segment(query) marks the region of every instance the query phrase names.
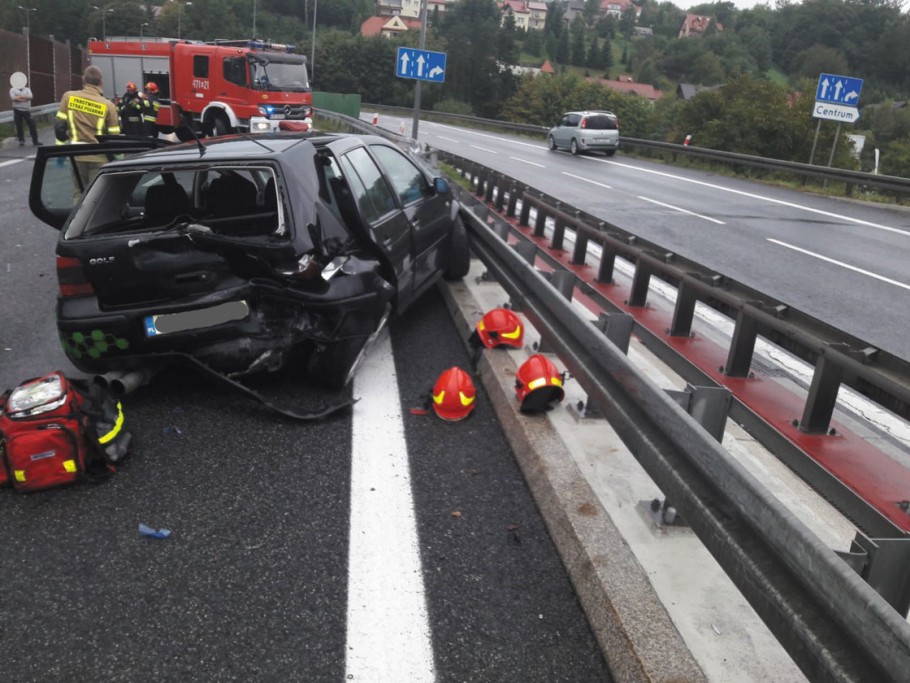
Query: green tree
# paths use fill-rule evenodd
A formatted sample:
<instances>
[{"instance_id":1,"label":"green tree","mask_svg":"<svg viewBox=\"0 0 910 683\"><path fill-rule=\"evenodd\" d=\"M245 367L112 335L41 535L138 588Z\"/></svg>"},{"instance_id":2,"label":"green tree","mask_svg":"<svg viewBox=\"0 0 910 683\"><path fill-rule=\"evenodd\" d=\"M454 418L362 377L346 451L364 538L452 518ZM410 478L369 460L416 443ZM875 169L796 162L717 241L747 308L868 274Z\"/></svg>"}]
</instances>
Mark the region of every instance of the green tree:
<instances>
[{"instance_id":1,"label":"green tree","mask_svg":"<svg viewBox=\"0 0 910 683\"><path fill-rule=\"evenodd\" d=\"M582 16L577 14L570 27L571 42L570 49L570 63L575 66L584 66L586 62L585 39L585 25Z\"/></svg>"},{"instance_id":2,"label":"green tree","mask_svg":"<svg viewBox=\"0 0 910 683\"><path fill-rule=\"evenodd\" d=\"M559 65L565 65L569 63L570 59L570 54L569 37L567 31L563 31L559 37L556 49L555 60Z\"/></svg>"}]
</instances>

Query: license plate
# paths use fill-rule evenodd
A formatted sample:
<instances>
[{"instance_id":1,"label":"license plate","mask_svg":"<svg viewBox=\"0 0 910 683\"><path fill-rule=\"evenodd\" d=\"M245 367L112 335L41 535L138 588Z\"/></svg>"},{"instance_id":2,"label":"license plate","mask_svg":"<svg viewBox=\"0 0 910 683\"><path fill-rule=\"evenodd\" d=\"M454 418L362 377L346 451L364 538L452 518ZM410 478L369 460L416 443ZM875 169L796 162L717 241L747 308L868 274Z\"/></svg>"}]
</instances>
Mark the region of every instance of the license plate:
<instances>
[{"instance_id":1,"label":"license plate","mask_svg":"<svg viewBox=\"0 0 910 683\"><path fill-rule=\"evenodd\" d=\"M149 338L172 333L211 327L228 322L242 320L248 316L249 312L248 304L244 301L234 301L207 308L175 313L146 316L144 321L146 334Z\"/></svg>"}]
</instances>

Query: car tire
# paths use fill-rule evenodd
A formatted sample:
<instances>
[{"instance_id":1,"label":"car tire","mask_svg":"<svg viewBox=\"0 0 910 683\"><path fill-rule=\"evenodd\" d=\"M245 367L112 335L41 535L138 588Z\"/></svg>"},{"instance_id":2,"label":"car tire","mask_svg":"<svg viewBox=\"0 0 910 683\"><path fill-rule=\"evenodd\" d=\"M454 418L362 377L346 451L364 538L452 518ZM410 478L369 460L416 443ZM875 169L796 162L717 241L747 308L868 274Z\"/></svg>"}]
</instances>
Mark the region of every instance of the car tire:
<instances>
[{"instance_id":1,"label":"car tire","mask_svg":"<svg viewBox=\"0 0 910 683\"><path fill-rule=\"evenodd\" d=\"M551 151L555 151L557 148L554 137L550 135L547 140L548 149Z\"/></svg>"},{"instance_id":2,"label":"car tire","mask_svg":"<svg viewBox=\"0 0 910 683\"><path fill-rule=\"evenodd\" d=\"M227 119L224 116L218 115L214 117L213 125L214 131L214 135L219 136L227 135L233 132L233 131Z\"/></svg>"},{"instance_id":3,"label":"car tire","mask_svg":"<svg viewBox=\"0 0 910 683\"><path fill-rule=\"evenodd\" d=\"M616 152L616 150L606 150L605 152L605 156L610 157L614 156Z\"/></svg>"},{"instance_id":4,"label":"car tire","mask_svg":"<svg viewBox=\"0 0 910 683\"><path fill-rule=\"evenodd\" d=\"M454 219L448 245L445 268L443 272L443 278L448 281L460 280L467 274L470 268L470 250L468 234L463 220L460 215Z\"/></svg>"},{"instance_id":5,"label":"car tire","mask_svg":"<svg viewBox=\"0 0 910 683\"><path fill-rule=\"evenodd\" d=\"M573 138L571 142L570 148L571 154L576 155L580 154L579 153L579 149L578 145L577 140Z\"/></svg>"},{"instance_id":6,"label":"car tire","mask_svg":"<svg viewBox=\"0 0 910 683\"><path fill-rule=\"evenodd\" d=\"M366 337L355 337L337 341L320 350L314 350L310 356L307 366L307 371L310 377L324 387L334 390L339 390L345 387L353 377L355 367L366 342Z\"/></svg>"}]
</instances>

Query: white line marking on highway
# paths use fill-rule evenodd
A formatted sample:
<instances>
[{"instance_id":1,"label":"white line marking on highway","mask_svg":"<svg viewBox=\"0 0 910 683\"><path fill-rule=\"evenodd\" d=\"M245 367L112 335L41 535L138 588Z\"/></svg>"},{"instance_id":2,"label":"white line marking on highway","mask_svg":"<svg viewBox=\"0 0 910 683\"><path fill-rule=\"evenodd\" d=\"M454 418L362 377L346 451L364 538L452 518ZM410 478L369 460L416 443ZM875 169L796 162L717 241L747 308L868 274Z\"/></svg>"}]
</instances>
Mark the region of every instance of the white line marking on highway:
<instances>
[{"instance_id":1,"label":"white line marking on highway","mask_svg":"<svg viewBox=\"0 0 910 683\"><path fill-rule=\"evenodd\" d=\"M639 199L679 212L691 215L721 225L726 225L723 221L700 214L678 207L642 196L638 196Z\"/></svg>"},{"instance_id":2,"label":"white line marking on highway","mask_svg":"<svg viewBox=\"0 0 910 683\"><path fill-rule=\"evenodd\" d=\"M516 161L527 164L535 166L541 168L545 168L544 164L541 164L527 160L512 156L509 157L509 158Z\"/></svg>"},{"instance_id":3,"label":"white line marking on highway","mask_svg":"<svg viewBox=\"0 0 910 683\"><path fill-rule=\"evenodd\" d=\"M491 154L498 154L498 152L472 144L471 147Z\"/></svg>"},{"instance_id":4,"label":"white line marking on highway","mask_svg":"<svg viewBox=\"0 0 910 683\"><path fill-rule=\"evenodd\" d=\"M498 136L471 131L471 134L476 136L483 137L511 144L520 145L541 149L541 143L529 143L518 141L513 139L500 137ZM435 123L434 125L441 127L464 132L463 129L458 128L458 127ZM454 142L462 142L459 140L451 140Z\"/></svg>"},{"instance_id":5,"label":"white line marking on highway","mask_svg":"<svg viewBox=\"0 0 910 683\"><path fill-rule=\"evenodd\" d=\"M355 376L354 395L360 397L353 410L350 537L347 608L346 680L429 682L435 681L435 670L423 582L402 414L398 397L389 394L397 385L390 339L386 330L378 339Z\"/></svg>"},{"instance_id":6,"label":"white line marking on highway","mask_svg":"<svg viewBox=\"0 0 910 683\"><path fill-rule=\"evenodd\" d=\"M668 173L638 167L610 160L585 157L584 158L601 163L618 165L628 169L661 176L697 185L775 204L801 210L823 216L907 236L910 236L910 231L883 225L839 214L809 207L786 201L763 196L702 181L683 177Z\"/></svg>"},{"instance_id":7,"label":"white line marking on highway","mask_svg":"<svg viewBox=\"0 0 910 683\"><path fill-rule=\"evenodd\" d=\"M578 180L592 184L607 189L612 189L612 186L607 185L593 180L576 175L563 171L562 174Z\"/></svg>"},{"instance_id":8,"label":"white line marking on highway","mask_svg":"<svg viewBox=\"0 0 910 683\"><path fill-rule=\"evenodd\" d=\"M439 135L436 136L440 138L447 141L452 142L457 144L461 142L460 140L454 139Z\"/></svg>"},{"instance_id":9,"label":"white line marking on highway","mask_svg":"<svg viewBox=\"0 0 910 683\"><path fill-rule=\"evenodd\" d=\"M773 238L766 238L768 241L778 245L804 254L847 269L876 279L902 288L910 290L910 285L886 277L836 260L778 240Z\"/></svg>"},{"instance_id":10,"label":"white line marking on highway","mask_svg":"<svg viewBox=\"0 0 910 683\"><path fill-rule=\"evenodd\" d=\"M26 159L17 159L15 160L6 161L1 163L0 162L0 167L2 167L18 163L20 163Z\"/></svg>"}]
</instances>

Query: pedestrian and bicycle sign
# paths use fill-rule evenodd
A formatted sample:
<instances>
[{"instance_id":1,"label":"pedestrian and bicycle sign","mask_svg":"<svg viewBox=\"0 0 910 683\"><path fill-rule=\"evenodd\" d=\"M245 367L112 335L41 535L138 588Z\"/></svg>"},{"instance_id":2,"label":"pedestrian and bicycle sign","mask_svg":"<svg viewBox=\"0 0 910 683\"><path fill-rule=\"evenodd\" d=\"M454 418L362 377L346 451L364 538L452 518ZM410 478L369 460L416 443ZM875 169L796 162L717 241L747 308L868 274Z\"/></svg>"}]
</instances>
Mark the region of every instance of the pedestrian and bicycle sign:
<instances>
[{"instance_id":1,"label":"pedestrian and bicycle sign","mask_svg":"<svg viewBox=\"0 0 910 683\"><path fill-rule=\"evenodd\" d=\"M823 73L819 76L813 113L815 118L837 121L843 123L853 123L861 117L857 106L863 83L862 79Z\"/></svg>"},{"instance_id":2,"label":"pedestrian and bicycle sign","mask_svg":"<svg viewBox=\"0 0 910 683\"><path fill-rule=\"evenodd\" d=\"M436 82L445 82L446 53L435 52L404 47L399 47L397 52L396 71L396 77L407 78Z\"/></svg>"}]
</instances>

